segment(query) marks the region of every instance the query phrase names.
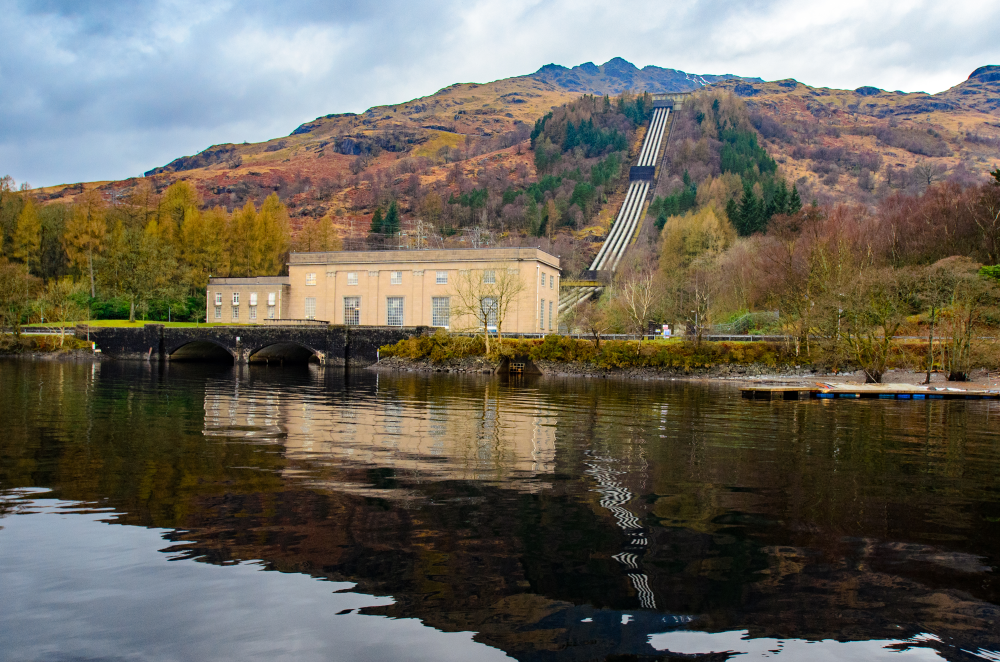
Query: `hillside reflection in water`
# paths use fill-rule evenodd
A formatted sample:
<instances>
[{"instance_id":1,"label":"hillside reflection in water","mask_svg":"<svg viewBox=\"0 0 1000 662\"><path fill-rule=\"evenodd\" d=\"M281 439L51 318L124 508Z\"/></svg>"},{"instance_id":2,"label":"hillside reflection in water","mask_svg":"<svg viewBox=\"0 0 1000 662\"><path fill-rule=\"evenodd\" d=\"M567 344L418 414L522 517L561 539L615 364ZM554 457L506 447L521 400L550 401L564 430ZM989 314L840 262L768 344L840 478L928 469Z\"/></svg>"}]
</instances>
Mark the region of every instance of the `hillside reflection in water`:
<instances>
[{"instance_id":1,"label":"hillside reflection in water","mask_svg":"<svg viewBox=\"0 0 1000 662\"><path fill-rule=\"evenodd\" d=\"M1000 526L998 402L747 402L732 387L706 384L498 379L441 375L390 375L332 369L0 363L0 384L8 413L0 451L0 590L8 606L0 614L0 647L13 659L64 659L66 655L233 658L376 659L516 658L524 660L663 659L664 655L798 659L1000 659L997 567Z\"/></svg>"}]
</instances>

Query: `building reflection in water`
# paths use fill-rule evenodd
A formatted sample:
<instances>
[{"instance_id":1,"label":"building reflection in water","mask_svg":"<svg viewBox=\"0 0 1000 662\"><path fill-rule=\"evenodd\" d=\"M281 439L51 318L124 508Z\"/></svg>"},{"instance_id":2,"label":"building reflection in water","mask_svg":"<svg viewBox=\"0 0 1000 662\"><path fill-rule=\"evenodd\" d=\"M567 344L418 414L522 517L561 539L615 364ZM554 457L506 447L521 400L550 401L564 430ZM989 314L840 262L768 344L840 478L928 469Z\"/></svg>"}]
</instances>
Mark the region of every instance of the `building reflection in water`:
<instances>
[{"instance_id":1,"label":"building reflection in water","mask_svg":"<svg viewBox=\"0 0 1000 662\"><path fill-rule=\"evenodd\" d=\"M377 378L361 387L363 392L338 390L295 390L283 385L242 380L209 382L205 392L205 435L280 441L289 460L309 460L311 465L364 466L387 468L432 479L473 480L506 485L530 492L548 486L540 479L555 469L555 446L556 412L541 399L500 398L498 391L506 387L498 382L480 383L482 398L451 398L446 388L417 401L395 388L380 388Z\"/></svg>"}]
</instances>

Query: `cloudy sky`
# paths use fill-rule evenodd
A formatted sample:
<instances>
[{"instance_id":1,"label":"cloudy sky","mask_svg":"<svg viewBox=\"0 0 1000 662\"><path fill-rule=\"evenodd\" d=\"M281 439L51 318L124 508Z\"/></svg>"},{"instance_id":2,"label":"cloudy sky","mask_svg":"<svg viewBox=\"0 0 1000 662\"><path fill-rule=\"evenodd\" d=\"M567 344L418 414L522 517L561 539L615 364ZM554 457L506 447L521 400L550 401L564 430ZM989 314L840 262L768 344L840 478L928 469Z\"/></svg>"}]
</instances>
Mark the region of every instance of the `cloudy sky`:
<instances>
[{"instance_id":1,"label":"cloudy sky","mask_svg":"<svg viewBox=\"0 0 1000 662\"><path fill-rule=\"evenodd\" d=\"M943 2L927 0L804 2L797 0L651 0L647 2L568 0L444 0L365 2L338 0L231 1L223 0L99 0L0 0L0 173L35 186L128 177L217 143L265 140L287 134L299 124L330 112L361 111L373 105L399 102L426 95L454 82L482 82L528 73L549 62L571 66L621 56L640 67L650 64L701 74L732 73L769 79L793 78L812 85L845 88L872 85L893 90L938 92L962 81L976 66L1000 62L1000 4L996 0Z\"/></svg>"}]
</instances>

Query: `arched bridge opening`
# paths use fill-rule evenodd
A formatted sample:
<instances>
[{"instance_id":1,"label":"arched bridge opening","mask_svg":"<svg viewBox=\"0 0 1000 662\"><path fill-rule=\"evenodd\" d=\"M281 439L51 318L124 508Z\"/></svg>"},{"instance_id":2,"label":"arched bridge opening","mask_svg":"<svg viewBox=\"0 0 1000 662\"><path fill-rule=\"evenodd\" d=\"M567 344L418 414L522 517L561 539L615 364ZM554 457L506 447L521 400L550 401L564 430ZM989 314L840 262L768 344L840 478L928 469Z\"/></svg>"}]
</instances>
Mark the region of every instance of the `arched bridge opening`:
<instances>
[{"instance_id":1,"label":"arched bridge opening","mask_svg":"<svg viewBox=\"0 0 1000 662\"><path fill-rule=\"evenodd\" d=\"M213 363L225 363L231 365L235 364L235 357L231 351L219 344L206 340L196 340L181 345L168 354L169 361Z\"/></svg>"},{"instance_id":2,"label":"arched bridge opening","mask_svg":"<svg viewBox=\"0 0 1000 662\"><path fill-rule=\"evenodd\" d=\"M311 363L320 364L324 362L322 356L316 351L306 346L296 342L278 342L261 347L250 354L248 362L252 364L277 365L299 365Z\"/></svg>"}]
</instances>

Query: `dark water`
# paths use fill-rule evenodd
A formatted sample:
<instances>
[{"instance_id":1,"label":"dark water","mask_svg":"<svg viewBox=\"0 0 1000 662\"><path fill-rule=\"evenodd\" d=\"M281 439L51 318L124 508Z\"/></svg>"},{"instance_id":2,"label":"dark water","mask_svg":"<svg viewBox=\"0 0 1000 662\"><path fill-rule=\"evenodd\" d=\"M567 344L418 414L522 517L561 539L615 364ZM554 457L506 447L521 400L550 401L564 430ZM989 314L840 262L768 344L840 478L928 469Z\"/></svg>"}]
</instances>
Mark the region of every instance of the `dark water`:
<instances>
[{"instance_id":1,"label":"dark water","mask_svg":"<svg viewBox=\"0 0 1000 662\"><path fill-rule=\"evenodd\" d=\"M509 383L485 377L397 376L307 368L49 364L0 362L0 660L638 660L653 659L904 660L1000 660L1000 403L985 401L744 401L732 386L541 380Z\"/></svg>"}]
</instances>

